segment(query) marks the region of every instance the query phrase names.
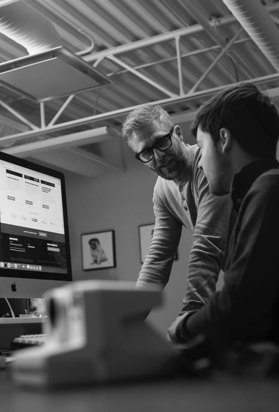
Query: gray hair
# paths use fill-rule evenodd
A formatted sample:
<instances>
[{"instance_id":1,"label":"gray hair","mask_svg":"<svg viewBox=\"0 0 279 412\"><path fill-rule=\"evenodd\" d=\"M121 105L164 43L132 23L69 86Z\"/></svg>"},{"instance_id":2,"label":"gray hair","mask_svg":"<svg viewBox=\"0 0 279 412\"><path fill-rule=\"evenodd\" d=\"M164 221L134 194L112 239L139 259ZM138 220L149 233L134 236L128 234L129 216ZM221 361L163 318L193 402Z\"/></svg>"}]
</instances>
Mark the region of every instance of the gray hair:
<instances>
[{"instance_id":1,"label":"gray hair","mask_svg":"<svg viewBox=\"0 0 279 412\"><path fill-rule=\"evenodd\" d=\"M127 142L131 138L134 131L138 129L142 129L154 121L160 122L164 125L169 129L173 126L173 124L168 113L159 105L156 106L149 104L139 106L130 113L128 115L124 121L122 127L122 134Z\"/></svg>"}]
</instances>

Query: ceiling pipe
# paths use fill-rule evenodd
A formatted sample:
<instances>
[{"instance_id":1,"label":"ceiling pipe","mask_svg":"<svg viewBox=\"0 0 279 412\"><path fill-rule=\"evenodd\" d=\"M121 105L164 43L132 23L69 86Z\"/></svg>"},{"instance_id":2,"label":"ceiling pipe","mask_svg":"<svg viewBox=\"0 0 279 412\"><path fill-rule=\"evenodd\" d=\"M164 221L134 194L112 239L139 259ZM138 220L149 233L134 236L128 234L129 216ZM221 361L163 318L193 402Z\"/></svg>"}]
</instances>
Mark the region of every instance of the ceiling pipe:
<instances>
[{"instance_id":1,"label":"ceiling pipe","mask_svg":"<svg viewBox=\"0 0 279 412\"><path fill-rule=\"evenodd\" d=\"M0 32L17 43L21 44L27 50L30 55L63 45L61 39L52 22L42 14L26 3L22 1L17 1L15 2L6 4L0 8Z\"/></svg>"},{"instance_id":2,"label":"ceiling pipe","mask_svg":"<svg viewBox=\"0 0 279 412\"><path fill-rule=\"evenodd\" d=\"M223 2L228 8L253 40L275 69L279 73L279 32L277 27L268 12L259 0L223 0Z\"/></svg>"}]
</instances>

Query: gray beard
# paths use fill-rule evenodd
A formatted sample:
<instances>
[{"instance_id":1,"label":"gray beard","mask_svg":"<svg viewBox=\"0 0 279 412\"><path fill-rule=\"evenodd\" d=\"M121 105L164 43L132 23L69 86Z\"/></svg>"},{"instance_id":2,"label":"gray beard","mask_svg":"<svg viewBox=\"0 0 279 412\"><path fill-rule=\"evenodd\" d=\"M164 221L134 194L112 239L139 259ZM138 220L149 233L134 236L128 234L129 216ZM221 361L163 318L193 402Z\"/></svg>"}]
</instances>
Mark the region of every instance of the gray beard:
<instances>
[{"instance_id":1,"label":"gray beard","mask_svg":"<svg viewBox=\"0 0 279 412\"><path fill-rule=\"evenodd\" d=\"M184 166L182 162L180 162L175 169L168 171L167 172L167 173L158 172L158 171L152 168L151 169L155 174L160 176L161 177L166 180L171 180L179 182L183 172L184 168Z\"/></svg>"}]
</instances>

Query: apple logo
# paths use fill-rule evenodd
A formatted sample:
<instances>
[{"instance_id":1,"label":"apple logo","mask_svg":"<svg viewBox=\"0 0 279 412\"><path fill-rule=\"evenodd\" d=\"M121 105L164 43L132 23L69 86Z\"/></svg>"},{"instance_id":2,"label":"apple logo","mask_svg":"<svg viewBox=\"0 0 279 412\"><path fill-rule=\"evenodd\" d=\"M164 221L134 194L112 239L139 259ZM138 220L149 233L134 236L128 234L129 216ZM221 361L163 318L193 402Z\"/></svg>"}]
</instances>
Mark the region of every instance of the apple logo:
<instances>
[{"instance_id":1,"label":"apple logo","mask_svg":"<svg viewBox=\"0 0 279 412\"><path fill-rule=\"evenodd\" d=\"M14 282L11 286L11 289L14 293L16 290L16 283Z\"/></svg>"}]
</instances>

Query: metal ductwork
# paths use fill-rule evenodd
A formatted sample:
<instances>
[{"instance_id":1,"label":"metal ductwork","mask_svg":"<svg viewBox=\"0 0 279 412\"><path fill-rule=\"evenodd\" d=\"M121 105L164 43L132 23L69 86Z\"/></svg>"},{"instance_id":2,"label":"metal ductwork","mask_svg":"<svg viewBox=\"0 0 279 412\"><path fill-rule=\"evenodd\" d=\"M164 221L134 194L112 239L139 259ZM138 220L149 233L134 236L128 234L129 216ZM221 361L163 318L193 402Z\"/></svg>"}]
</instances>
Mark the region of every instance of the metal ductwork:
<instances>
[{"instance_id":1,"label":"metal ductwork","mask_svg":"<svg viewBox=\"0 0 279 412\"><path fill-rule=\"evenodd\" d=\"M14 41L25 47L30 55L41 51L55 48L62 45L61 39L52 22L39 12L23 1L18 1L5 5L0 8L0 32Z\"/></svg>"},{"instance_id":2,"label":"metal ductwork","mask_svg":"<svg viewBox=\"0 0 279 412\"><path fill-rule=\"evenodd\" d=\"M61 45L61 40L59 35L49 19L48 19L23 1L16 1L14 2L10 2L0 7L0 32L25 48L29 54L36 54L38 51L47 50ZM0 137L17 133L19 130L5 124L1 124L0 129ZM8 147L12 145L9 142L5 143L0 142L2 147ZM28 139L28 143L34 141L34 137L33 139Z\"/></svg>"},{"instance_id":3,"label":"metal ductwork","mask_svg":"<svg viewBox=\"0 0 279 412\"><path fill-rule=\"evenodd\" d=\"M279 32L277 27L267 11L259 0L223 0L224 3L243 27L263 53L276 70L279 71Z\"/></svg>"},{"instance_id":4,"label":"metal ductwork","mask_svg":"<svg viewBox=\"0 0 279 412\"><path fill-rule=\"evenodd\" d=\"M40 51L54 48L61 45L61 39L51 21L23 1L9 1L0 8L0 32L25 48L29 54L34 54ZM0 127L0 136L5 136L17 133L18 130L8 125L2 124ZM11 145L8 141L6 144L1 143L1 146L7 147ZM35 140L33 139L29 139L28 142Z\"/></svg>"},{"instance_id":5,"label":"metal ductwork","mask_svg":"<svg viewBox=\"0 0 279 412\"><path fill-rule=\"evenodd\" d=\"M79 84L76 80L75 85L82 89L83 83L96 86L108 83L110 81L90 66L81 68L77 65L86 64L81 58L78 62L76 57L72 67L70 62L75 56L68 53L65 57L60 49L62 45L62 41L59 35L51 21L31 6L23 1L6 1L0 8L0 32L25 48L31 58L36 58L37 54L54 50L58 50L56 58L50 61L57 61L60 52L63 56L68 61L62 60L65 71L61 70L58 60L58 74L67 77L67 69L70 71L79 69L83 76ZM50 150L47 154L46 152L36 153L34 159L89 177L96 177L103 171L104 166L81 153L77 150L65 148L58 150ZM0 125L0 150L14 145L15 142L10 143L9 141L1 142L1 136L3 137L18 133L16 129L7 124ZM63 82L58 80L54 70L45 69L51 78L49 80L44 73L42 64L38 66L35 61L34 67L39 67L40 71L39 75L45 80L39 83L48 90L53 77L58 81L60 87ZM16 77L11 79L11 84L15 86L15 81L26 86L29 91L33 83L36 73L31 72L31 83L26 80L22 82L19 73L19 64L17 70ZM34 142L44 138L32 137L25 140L25 144ZM85 75L82 70L88 69ZM34 86L37 91L37 87L34 82ZM13 66L11 70L13 76Z\"/></svg>"}]
</instances>

